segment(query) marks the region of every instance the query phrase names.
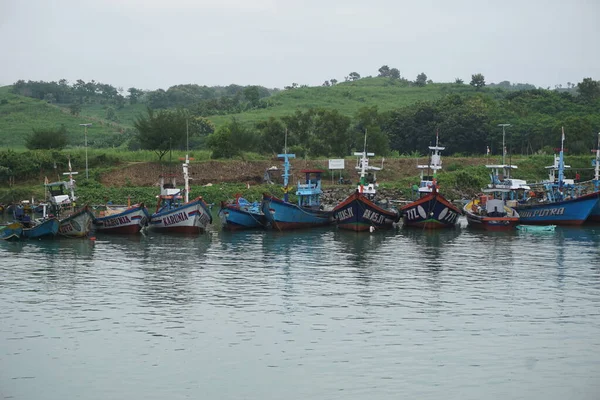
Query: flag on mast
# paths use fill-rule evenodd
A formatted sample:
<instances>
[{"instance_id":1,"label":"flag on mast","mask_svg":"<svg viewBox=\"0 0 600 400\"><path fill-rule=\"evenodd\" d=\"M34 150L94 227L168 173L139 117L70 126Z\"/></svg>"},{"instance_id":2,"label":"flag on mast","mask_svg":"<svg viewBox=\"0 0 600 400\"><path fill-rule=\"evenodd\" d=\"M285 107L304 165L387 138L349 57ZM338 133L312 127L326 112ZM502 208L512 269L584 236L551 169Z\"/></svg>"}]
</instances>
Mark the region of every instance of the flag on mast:
<instances>
[{"instance_id":1,"label":"flag on mast","mask_svg":"<svg viewBox=\"0 0 600 400\"><path fill-rule=\"evenodd\" d=\"M565 139L564 127L562 127L562 141L566 140Z\"/></svg>"}]
</instances>

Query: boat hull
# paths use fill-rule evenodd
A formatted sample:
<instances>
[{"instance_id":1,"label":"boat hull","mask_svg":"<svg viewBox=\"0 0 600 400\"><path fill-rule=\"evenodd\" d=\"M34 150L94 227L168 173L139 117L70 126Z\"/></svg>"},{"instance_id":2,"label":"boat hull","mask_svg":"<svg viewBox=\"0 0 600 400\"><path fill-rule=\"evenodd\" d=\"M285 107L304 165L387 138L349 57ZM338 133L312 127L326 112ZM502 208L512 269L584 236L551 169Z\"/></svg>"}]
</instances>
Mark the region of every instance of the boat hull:
<instances>
[{"instance_id":1,"label":"boat hull","mask_svg":"<svg viewBox=\"0 0 600 400\"><path fill-rule=\"evenodd\" d=\"M24 228L22 234L23 237L33 239L48 238L52 238L58 234L60 222L55 218L49 218L33 227L29 228Z\"/></svg>"},{"instance_id":2,"label":"boat hull","mask_svg":"<svg viewBox=\"0 0 600 400\"><path fill-rule=\"evenodd\" d=\"M289 203L270 195L263 194L262 210L266 219L273 229L282 230L289 230L309 228L329 225L331 222L331 211L317 210L299 206L295 204Z\"/></svg>"},{"instance_id":3,"label":"boat hull","mask_svg":"<svg viewBox=\"0 0 600 400\"><path fill-rule=\"evenodd\" d=\"M484 217L473 214L469 212L465 212L469 228L480 229L490 231L507 231L514 230L519 223L519 217Z\"/></svg>"},{"instance_id":4,"label":"boat hull","mask_svg":"<svg viewBox=\"0 0 600 400\"><path fill-rule=\"evenodd\" d=\"M524 224L537 225L582 225L590 215L593 208L597 205L600 192L596 192L573 199L545 204L544 203L527 205L517 205L516 209L520 216L520 222Z\"/></svg>"},{"instance_id":5,"label":"boat hull","mask_svg":"<svg viewBox=\"0 0 600 400\"><path fill-rule=\"evenodd\" d=\"M384 209L379 206L362 194L356 191L333 209L333 218L339 228L358 232L363 231L369 231L373 228L380 229L388 229L393 227L394 223L398 222L400 217L400 213Z\"/></svg>"},{"instance_id":6,"label":"boat hull","mask_svg":"<svg viewBox=\"0 0 600 400\"><path fill-rule=\"evenodd\" d=\"M198 234L206 231L208 224L212 223L212 217L206 204L201 198L197 198L178 207L152 214L150 219L149 228L154 231L173 233Z\"/></svg>"},{"instance_id":7,"label":"boat hull","mask_svg":"<svg viewBox=\"0 0 600 400\"><path fill-rule=\"evenodd\" d=\"M594 207L588 217L587 221L593 222L600 223L600 200L599 200Z\"/></svg>"},{"instance_id":8,"label":"boat hull","mask_svg":"<svg viewBox=\"0 0 600 400\"><path fill-rule=\"evenodd\" d=\"M454 227L459 217L462 213L459 209L442 196L439 192L434 191L413 202L406 205L401 208L403 223L405 227L414 227L432 229L437 229L450 228Z\"/></svg>"},{"instance_id":9,"label":"boat hull","mask_svg":"<svg viewBox=\"0 0 600 400\"><path fill-rule=\"evenodd\" d=\"M0 239L8 241L16 241L21 239L23 228L20 223L11 223L11 224L0 226Z\"/></svg>"},{"instance_id":10,"label":"boat hull","mask_svg":"<svg viewBox=\"0 0 600 400\"><path fill-rule=\"evenodd\" d=\"M234 231L236 230L264 228L268 224L265 215L261 212L254 212L247 210L245 210L236 205L223 203L219 212L220 220L221 218L222 229Z\"/></svg>"},{"instance_id":11,"label":"boat hull","mask_svg":"<svg viewBox=\"0 0 600 400\"><path fill-rule=\"evenodd\" d=\"M150 217L149 212L143 204L135 205L119 213L99 217L94 219L94 224L96 231L104 233L127 234L137 234L145 226L146 226Z\"/></svg>"},{"instance_id":12,"label":"boat hull","mask_svg":"<svg viewBox=\"0 0 600 400\"><path fill-rule=\"evenodd\" d=\"M58 234L62 236L71 237L85 237L90 233L92 226L94 216L87 206L86 206L66 217L59 220L59 227Z\"/></svg>"}]
</instances>

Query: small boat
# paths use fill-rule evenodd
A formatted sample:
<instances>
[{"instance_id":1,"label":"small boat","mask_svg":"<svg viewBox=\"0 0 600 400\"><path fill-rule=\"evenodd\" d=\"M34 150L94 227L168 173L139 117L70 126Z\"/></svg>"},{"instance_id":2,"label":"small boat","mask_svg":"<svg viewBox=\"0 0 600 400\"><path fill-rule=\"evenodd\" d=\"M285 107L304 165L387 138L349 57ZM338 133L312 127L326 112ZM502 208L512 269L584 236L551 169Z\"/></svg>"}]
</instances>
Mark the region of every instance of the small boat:
<instances>
[{"instance_id":1,"label":"small boat","mask_svg":"<svg viewBox=\"0 0 600 400\"><path fill-rule=\"evenodd\" d=\"M141 229L147 225L150 218L150 214L143 203L132 205L106 205L104 210L99 212L97 217L93 221L96 231L104 233L129 234L139 233Z\"/></svg>"},{"instance_id":2,"label":"small boat","mask_svg":"<svg viewBox=\"0 0 600 400\"><path fill-rule=\"evenodd\" d=\"M171 175L171 183L165 183L165 176L160 176L160 194L157 198L157 207L155 213L151 214L149 226L150 230L172 233L178 233L197 234L206 231L207 226L212 223L212 217L209 208L201 196L189 201L189 159L186 153L186 158L183 164L183 171L185 186L183 190L176 187L175 176Z\"/></svg>"},{"instance_id":3,"label":"small boat","mask_svg":"<svg viewBox=\"0 0 600 400\"><path fill-rule=\"evenodd\" d=\"M594 178L592 182L594 186L594 191L596 192L600 191L600 133L598 133L598 142L597 147L595 151L596 155L595 159L592 160L592 165L595 171ZM592 222L600 222L600 199L592 210L588 217L587 221Z\"/></svg>"},{"instance_id":4,"label":"small boat","mask_svg":"<svg viewBox=\"0 0 600 400\"><path fill-rule=\"evenodd\" d=\"M491 231L500 231L513 230L519 222L519 214L513 209L507 206L504 200L500 199L496 199L492 196L484 194L466 204L464 210L469 227Z\"/></svg>"},{"instance_id":5,"label":"small boat","mask_svg":"<svg viewBox=\"0 0 600 400\"><path fill-rule=\"evenodd\" d=\"M31 239L54 238L57 234L59 230L59 220L54 217L45 217L33 220L30 227L24 226L22 233L23 237Z\"/></svg>"},{"instance_id":6,"label":"small boat","mask_svg":"<svg viewBox=\"0 0 600 400\"><path fill-rule=\"evenodd\" d=\"M356 169L359 171L360 179L357 189L343 201L338 204L333 210L333 218L340 229L356 231L372 231L378 229L393 227L400 219L400 214L397 209L390 209L385 205L376 201L376 194L378 185L376 181L376 172L382 169L378 167L370 166L368 157L375 154L366 152L366 134L364 151L353 153L359 157Z\"/></svg>"},{"instance_id":7,"label":"small boat","mask_svg":"<svg viewBox=\"0 0 600 400\"><path fill-rule=\"evenodd\" d=\"M267 225L267 220L261 209L261 202L250 202L240 196L236 196L235 200L228 202L221 202L221 208L219 211L219 215L223 229L228 230L235 230L259 228L265 228Z\"/></svg>"},{"instance_id":8,"label":"small boat","mask_svg":"<svg viewBox=\"0 0 600 400\"><path fill-rule=\"evenodd\" d=\"M262 209L263 213L271 228L279 230L289 230L322 226L327 225L331 223L331 211L327 211L323 210L320 204L320 196L322 192L321 185L321 175L323 171L319 170L302 170L301 173L305 174L305 181L298 181L298 187L296 193L298 200L297 204L289 202L288 191L289 193L289 182L291 166L288 159L295 158L295 154L288 154L286 150L283 154L279 154L278 157L284 160L284 172L282 175L284 179L284 200L280 199L268 193L263 193Z\"/></svg>"},{"instance_id":9,"label":"small boat","mask_svg":"<svg viewBox=\"0 0 600 400\"><path fill-rule=\"evenodd\" d=\"M439 193L437 181L437 170L442 169L442 163L440 153L446 147L439 147L439 135L436 132L436 145L428 147L432 151L429 165L420 165L416 166L421 170L421 178L418 193L420 198L402 207L401 210L404 226L434 229L454 227L462 211ZM433 171L433 176L426 176L424 173L425 169Z\"/></svg>"},{"instance_id":10,"label":"small boat","mask_svg":"<svg viewBox=\"0 0 600 400\"><path fill-rule=\"evenodd\" d=\"M556 225L517 225L516 228L518 230L528 232L554 232L556 227Z\"/></svg>"},{"instance_id":11,"label":"small boat","mask_svg":"<svg viewBox=\"0 0 600 400\"><path fill-rule=\"evenodd\" d=\"M525 224L548 225L582 225L590 215L600 198L600 191L587 194L582 194L582 188L573 181L564 177L564 169L569 167L564 164L564 143L565 137L563 128L560 154L555 159L554 165L546 168L550 170L549 180L530 186L539 188L537 195L529 197L526 201L518 202L515 207L520 216L520 221Z\"/></svg>"},{"instance_id":12,"label":"small boat","mask_svg":"<svg viewBox=\"0 0 600 400\"><path fill-rule=\"evenodd\" d=\"M68 237L85 237L91 232L94 216L91 210L87 205L78 208L76 205L75 186L76 181L72 178L79 173L72 171L70 160L68 161L69 171L62 174L69 176L69 180L48 183L47 178L44 184L46 191L46 195L49 205L49 214L59 219L59 224L58 235Z\"/></svg>"},{"instance_id":13,"label":"small boat","mask_svg":"<svg viewBox=\"0 0 600 400\"><path fill-rule=\"evenodd\" d=\"M14 222L9 224L4 225L0 225L0 239L8 241L17 241L21 239L22 233L23 228L21 224L17 222Z\"/></svg>"}]
</instances>

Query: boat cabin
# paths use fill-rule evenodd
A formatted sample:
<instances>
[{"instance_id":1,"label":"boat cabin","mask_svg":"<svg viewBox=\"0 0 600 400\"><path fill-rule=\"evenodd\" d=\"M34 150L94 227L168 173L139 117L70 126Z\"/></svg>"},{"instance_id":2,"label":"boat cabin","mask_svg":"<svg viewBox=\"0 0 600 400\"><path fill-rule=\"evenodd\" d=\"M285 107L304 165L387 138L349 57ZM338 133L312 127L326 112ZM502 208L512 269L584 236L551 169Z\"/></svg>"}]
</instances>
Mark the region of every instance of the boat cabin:
<instances>
[{"instance_id":1,"label":"boat cabin","mask_svg":"<svg viewBox=\"0 0 600 400\"><path fill-rule=\"evenodd\" d=\"M74 179L72 185L68 182L64 181L56 182L45 184L48 196L48 199L52 204L60 206L66 206L71 204L71 202L76 200L73 193Z\"/></svg>"},{"instance_id":2,"label":"boat cabin","mask_svg":"<svg viewBox=\"0 0 600 400\"><path fill-rule=\"evenodd\" d=\"M298 205L302 207L320 207L320 195L323 193L321 185L321 178L323 171L321 170L314 170L306 169L299 172L304 175L304 180L300 180L298 181L296 194L298 198Z\"/></svg>"},{"instance_id":3,"label":"boat cabin","mask_svg":"<svg viewBox=\"0 0 600 400\"><path fill-rule=\"evenodd\" d=\"M379 171L383 168L369 165L369 156L374 156L374 153L360 152L356 152L353 154L360 156L357 160L356 170L360 171L360 179L357 190L368 198L373 200L376 194L378 186L376 174Z\"/></svg>"},{"instance_id":4,"label":"boat cabin","mask_svg":"<svg viewBox=\"0 0 600 400\"><path fill-rule=\"evenodd\" d=\"M438 140L436 137L436 146L429 146L429 148L432 152L430 156L430 161L428 165L417 165L417 167L420 171L420 182L418 190L420 197L426 196L428 194L432 192L436 184L435 180L437 171L442 169L442 162L441 158L440 151L444 151L445 147L438 146ZM426 169L428 172L427 176L425 173ZM432 172L431 176L429 173Z\"/></svg>"},{"instance_id":5,"label":"boat cabin","mask_svg":"<svg viewBox=\"0 0 600 400\"><path fill-rule=\"evenodd\" d=\"M555 154L554 157L554 161L553 165L544 167L548 172L548 182L553 183L559 183L558 180L557 174L560 168L560 156ZM575 183L574 179L563 179L563 184L574 185ZM563 170L571 168L571 165L563 165Z\"/></svg>"}]
</instances>

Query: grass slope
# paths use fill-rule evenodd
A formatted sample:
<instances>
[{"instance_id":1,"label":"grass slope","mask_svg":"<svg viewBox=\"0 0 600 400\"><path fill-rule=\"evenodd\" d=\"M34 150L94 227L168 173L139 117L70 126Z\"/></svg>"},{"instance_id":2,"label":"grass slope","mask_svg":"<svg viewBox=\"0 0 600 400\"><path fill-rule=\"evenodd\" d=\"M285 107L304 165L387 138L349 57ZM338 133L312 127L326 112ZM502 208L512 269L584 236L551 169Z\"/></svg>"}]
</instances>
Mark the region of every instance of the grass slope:
<instances>
[{"instance_id":1,"label":"grass slope","mask_svg":"<svg viewBox=\"0 0 600 400\"><path fill-rule=\"evenodd\" d=\"M413 104L420 101L433 101L448 93L469 92L474 92L473 88L467 85L443 84L432 84L422 87L410 86L403 86L400 82L382 78L364 78L356 81L340 83L334 86L326 87L309 87L286 90L278 93L268 99L271 106L264 109L251 110L243 113L208 117L218 126L234 117L243 123L254 123L267 119L272 116L277 118L292 114L297 110L305 110L309 108L333 108L345 115L351 116L362 107L377 106L379 111L387 111Z\"/></svg>"},{"instance_id":2,"label":"grass slope","mask_svg":"<svg viewBox=\"0 0 600 400\"><path fill-rule=\"evenodd\" d=\"M67 129L71 146L84 146L84 128L78 124L90 123L94 124L88 129L88 140L121 131L125 126L107 121L101 117L99 112L95 107L83 110L80 116L74 116L70 114L69 110L43 101L10 93L10 86L0 87L0 147L8 148L21 149L25 148L25 139L32 133L32 129L55 129L64 124Z\"/></svg>"},{"instance_id":3,"label":"grass slope","mask_svg":"<svg viewBox=\"0 0 600 400\"><path fill-rule=\"evenodd\" d=\"M344 115L351 116L362 107L377 106L380 111L387 111L423 101L432 101L452 92L473 92L473 88L468 85L442 84L431 84L424 87L406 86L397 81L384 78L365 78L352 82L344 82L328 87L306 87L282 91L268 98L269 107L235 114L208 117L218 127L234 117L246 124L253 124L272 116L277 118L292 114L297 110L321 107L338 109ZM127 105L121 109L115 109L117 122L106 121L107 107L99 104L83 105L79 116L71 116L67 105L55 105L39 100L21 96L10 93L11 86L0 87L0 147L24 148L26 138L34 129L57 128L63 123L68 129L70 146L76 147L84 144L83 128L78 124L90 122L94 125L87 130L89 140L133 128L133 122L137 116L145 114L146 104Z\"/></svg>"}]
</instances>

